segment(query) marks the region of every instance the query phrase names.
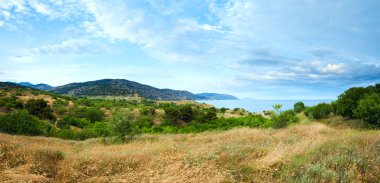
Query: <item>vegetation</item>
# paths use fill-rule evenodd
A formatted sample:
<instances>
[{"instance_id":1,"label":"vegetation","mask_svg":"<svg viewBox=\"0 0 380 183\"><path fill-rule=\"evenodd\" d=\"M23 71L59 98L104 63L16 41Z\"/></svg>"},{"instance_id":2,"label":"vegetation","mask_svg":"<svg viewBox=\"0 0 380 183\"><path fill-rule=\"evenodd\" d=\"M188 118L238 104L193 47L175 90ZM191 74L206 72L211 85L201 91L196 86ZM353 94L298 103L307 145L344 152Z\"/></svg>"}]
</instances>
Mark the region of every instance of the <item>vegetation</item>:
<instances>
[{"instance_id":1,"label":"vegetation","mask_svg":"<svg viewBox=\"0 0 380 183\"><path fill-rule=\"evenodd\" d=\"M0 132L5 133L14 134L25 135L29 135L33 136L38 135L49 135L50 131L52 127L48 124L45 122L40 120L36 117L28 113L28 111L24 110L16 110L8 114L1 116L0 117Z\"/></svg>"},{"instance_id":2,"label":"vegetation","mask_svg":"<svg viewBox=\"0 0 380 183\"><path fill-rule=\"evenodd\" d=\"M330 103L331 104L322 103L312 107L310 107L305 110L305 114L309 117L313 119L322 119L327 118L330 114L334 114L339 115L344 117L348 120L358 119L357 123L361 123L360 120L362 120L367 128L380 128L380 117L379 113L380 109L380 84L377 84L373 86L363 87L354 87L347 90L339 96L337 100Z\"/></svg>"},{"instance_id":3,"label":"vegetation","mask_svg":"<svg viewBox=\"0 0 380 183\"><path fill-rule=\"evenodd\" d=\"M296 113L299 113L305 110L305 104L302 102L298 102L294 104L294 108L293 108Z\"/></svg>"},{"instance_id":4,"label":"vegetation","mask_svg":"<svg viewBox=\"0 0 380 183\"><path fill-rule=\"evenodd\" d=\"M107 182L111 180L127 182L272 182L377 182L380 178L380 131L361 131L349 129L342 129L338 130L319 123L312 123L307 125L296 125L280 130L240 128L227 131L209 132L190 134L142 134L129 143L118 145L106 145L98 142L100 140L71 141L53 138L14 136L0 134L0 182Z\"/></svg>"},{"instance_id":5,"label":"vegetation","mask_svg":"<svg viewBox=\"0 0 380 183\"><path fill-rule=\"evenodd\" d=\"M330 113L333 112L333 109L331 105L326 103L321 103L312 107L307 108L305 112L305 114L309 116L310 118L315 119L322 119L327 118Z\"/></svg>"},{"instance_id":6,"label":"vegetation","mask_svg":"<svg viewBox=\"0 0 380 183\"><path fill-rule=\"evenodd\" d=\"M121 180L129 182L158 182L163 180L185 182L375 182L380 179L380 136L379 131L367 129L379 128L380 92L379 85L362 88L349 89L340 96L337 101L307 107L301 102L296 103L293 110L282 110L282 104L273 105L274 111L261 115L252 114L240 108L231 110L225 108L219 109L203 104L192 102L162 102L139 98L128 99L121 97L80 97L59 95L10 85L0 90L0 182L14 181L19 182L104 182L110 180ZM37 136L47 136L41 137L10 136L6 134ZM108 146L108 142L120 144ZM62 139L51 138L47 137L57 137Z\"/></svg>"},{"instance_id":7,"label":"vegetation","mask_svg":"<svg viewBox=\"0 0 380 183\"><path fill-rule=\"evenodd\" d=\"M359 101L357 106L354 110L354 116L367 122L368 122L369 125L374 126L380 127L380 93L373 93L368 95L367 95L360 100Z\"/></svg>"}]
</instances>

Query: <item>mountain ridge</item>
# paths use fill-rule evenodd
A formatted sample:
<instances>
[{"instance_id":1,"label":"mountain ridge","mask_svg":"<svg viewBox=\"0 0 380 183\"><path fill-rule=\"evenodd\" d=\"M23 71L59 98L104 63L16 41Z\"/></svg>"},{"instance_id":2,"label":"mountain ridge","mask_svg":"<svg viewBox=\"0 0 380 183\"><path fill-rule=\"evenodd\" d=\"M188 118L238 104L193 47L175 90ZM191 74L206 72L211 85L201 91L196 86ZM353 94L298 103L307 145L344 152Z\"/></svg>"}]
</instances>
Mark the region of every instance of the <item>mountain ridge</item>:
<instances>
[{"instance_id":1,"label":"mountain ridge","mask_svg":"<svg viewBox=\"0 0 380 183\"><path fill-rule=\"evenodd\" d=\"M124 79L103 79L99 80L90 81L82 82L75 82L60 86L54 87L43 83L39 84L34 84L27 82L11 83L26 87L48 91L60 94L66 94L78 96L137 96L150 99L159 100L227 100L238 99L232 95L213 93L203 93L195 94L188 91L182 90L166 89L168 88L161 89L148 85Z\"/></svg>"},{"instance_id":2,"label":"mountain ridge","mask_svg":"<svg viewBox=\"0 0 380 183\"><path fill-rule=\"evenodd\" d=\"M36 89L48 91L54 88L54 87L51 86L47 84L41 83L37 84L33 84L28 82L22 82L16 83L18 82L13 82L13 83L23 86Z\"/></svg>"}]
</instances>

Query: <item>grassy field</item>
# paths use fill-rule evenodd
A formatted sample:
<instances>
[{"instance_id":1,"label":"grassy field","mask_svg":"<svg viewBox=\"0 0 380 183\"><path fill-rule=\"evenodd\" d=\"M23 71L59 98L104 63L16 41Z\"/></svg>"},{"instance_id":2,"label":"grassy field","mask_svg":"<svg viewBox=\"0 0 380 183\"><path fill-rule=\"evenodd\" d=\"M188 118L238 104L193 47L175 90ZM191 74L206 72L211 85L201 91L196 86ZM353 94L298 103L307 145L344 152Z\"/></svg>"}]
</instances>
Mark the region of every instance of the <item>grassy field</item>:
<instances>
[{"instance_id":1,"label":"grassy field","mask_svg":"<svg viewBox=\"0 0 380 183\"><path fill-rule=\"evenodd\" d=\"M84 141L71 141L52 138L16 136L0 134L0 182L380 182L380 131L361 131L350 129L335 129L320 123L310 123L306 123L278 130L266 129L267 130L242 128L221 132L210 132L195 134L143 135L128 144L118 145L103 145L98 138Z\"/></svg>"}]
</instances>

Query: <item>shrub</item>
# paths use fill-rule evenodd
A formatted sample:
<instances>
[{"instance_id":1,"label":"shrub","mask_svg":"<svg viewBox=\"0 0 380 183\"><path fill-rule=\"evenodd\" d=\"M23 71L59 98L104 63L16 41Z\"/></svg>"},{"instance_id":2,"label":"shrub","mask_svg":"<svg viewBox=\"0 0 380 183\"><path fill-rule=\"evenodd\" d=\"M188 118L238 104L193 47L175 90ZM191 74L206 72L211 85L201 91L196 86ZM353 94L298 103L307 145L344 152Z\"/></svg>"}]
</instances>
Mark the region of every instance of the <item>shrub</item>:
<instances>
[{"instance_id":1,"label":"shrub","mask_svg":"<svg viewBox=\"0 0 380 183\"><path fill-rule=\"evenodd\" d=\"M273 124L273 128L282 128L287 126L292 123L298 122L298 117L297 119L296 114L294 110L284 110L286 111L282 111L279 115L277 115L273 118L271 119L275 122Z\"/></svg>"},{"instance_id":2,"label":"shrub","mask_svg":"<svg viewBox=\"0 0 380 183\"><path fill-rule=\"evenodd\" d=\"M53 114L52 115L52 110L45 100L41 99L29 99L25 105L25 110L26 108L29 112L29 113L38 117L41 119L46 119L55 120L55 118Z\"/></svg>"},{"instance_id":3,"label":"shrub","mask_svg":"<svg viewBox=\"0 0 380 183\"><path fill-rule=\"evenodd\" d=\"M305 110L305 104L302 102L298 102L294 104L294 111L297 113L299 113Z\"/></svg>"},{"instance_id":4,"label":"shrub","mask_svg":"<svg viewBox=\"0 0 380 183\"><path fill-rule=\"evenodd\" d=\"M358 105L354 112L355 117L362 119L371 125L376 125L374 126L380 127L380 94L379 93L375 93L366 96L358 102Z\"/></svg>"},{"instance_id":5,"label":"shrub","mask_svg":"<svg viewBox=\"0 0 380 183\"><path fill-rule=\"evenodd\" d=\"M24 108L24 104L16 99L18 98L14 96L10 97L6 97L0 98L0 106L5 108L9 110L10 109L20 109Z\"/></svg>"},{"instance_id":6,"label":"shrub","mask_svg":"<svg viewBox=\"0 0 380 183\"><path fill-rule=\"evenodd\" d=\"M227 108L222 107L220 110L221 113L225 113L227 110Z\"/></svg>"},{"instance_id":7,"label":"shrub","mask_svg":"<svg viewBox=\"0 0 380 183\"><path fill-rule=\"evenodd\" d=\"M57 127L62 128L67 128L67 126L73 126L83 128L89 125L90 125L90 121L86 120L88 119L79 118L72 116L64 116L62 119L57 122Z\"/></svg>"},{"instance_id":8,"label":"shrub","mask_svg":"<svg viewBox=\"0 0 380 183\"><path fill-rule=\"evenodd\" d=\"M48 124L40 120L34 116L29 114L28 111L24 110L15 110L10 113L0 117L0 131L4 133L14 134L25 135L48 135L49 131L51 130L51 126Z\"/></svg>"},{"instance_id":9,"label":"shrub","mask_svg":"<svg viewBox=\"0 0 380 183\"><path fill-rule=\"evenodd\" d=\"M111 121L110 120L113 135L116 136L117 140L119 140L122 142L124 142L128 140L132 140L135 136L141 133L140 129L138 127L137 120L133 118L132 114L128 112L122 111L118 111L112 116Z\"/></svg>"},{"instance_id":10,"label":"shrub","mask_svg":"<svg viewBox=\"0 0 380 183\"><path fill-rule=\"evenodd\" d=\"M151 107L144 107L140 109L140 113L143 115L153 115L151 116L155 115L156 111L155 112L155 108Z\"/></svg>"},{"instance_id":11,"label":"shrub","mask_svg":"<svg viewBox=\"0 0 380 183\"><path fill-rule=\"evenodd\" d=\"M70 113L71 116L74 116L78 118L84 118L90 121L91 122L99 122L104 120L105 115L103 111L97 108L93 107L76 107L78 108L74 108Z\"/></svg>"},{"instance_id":12,"label":"shrub","mask_svg":"<svg viewBox=\"0 0 380 183\"><path fill-rule=\"evenodd\" d=\"M322 119L328 117L328 116L333 110L331 105L326 103L321 103L317 105L316 106L310 107L306 109L305 113L309 118L316 119Z\"/></svg>"},{"instance_id":13,"label":"shrub","mask_svg":"<svg viewBox=\"0 0 380 183\"><path fill-rule=\"evenodd\" d=\"M336 112L338 115L342 115L342 116L351 118L354 116L353 114L354 108L355 110L360 99L362 99L365 95L370 93L374 91L372 87L362 88L364 87L354 87L347 90L342 94L338 96L338 98L336 102Z\"/></svg>"}]
</instances>

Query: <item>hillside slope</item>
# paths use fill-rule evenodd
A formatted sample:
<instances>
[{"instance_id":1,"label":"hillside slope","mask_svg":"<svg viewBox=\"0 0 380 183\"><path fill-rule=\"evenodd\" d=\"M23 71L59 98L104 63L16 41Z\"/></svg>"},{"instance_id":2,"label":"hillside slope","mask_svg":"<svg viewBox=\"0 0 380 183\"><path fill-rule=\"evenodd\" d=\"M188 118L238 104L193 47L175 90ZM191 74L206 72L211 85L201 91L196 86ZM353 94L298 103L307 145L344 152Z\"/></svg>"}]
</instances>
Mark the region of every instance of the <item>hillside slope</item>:
<instances>
[{"instance_id":1,"label":"hillside slope","mask_svg":"<svg viewBox=\"0 0 380 183\"><path fill-rule=\"evenodd\" d=\"M205 99L197 96L192 93L187 91L183 91L168 89L160 89L132 81L121 79L104 79L102 80L92 81L80 83L73 83L57 87L50 91L60 94L68 94L80 96L130 96L137 95L144 98L162 100L188 100Z\"/></svg>"},{"instance_id":2,"label":"hillside slope","mask_svg":"<svg viewBox=\"0 0 380 183\"><path fill-rule=\"evenodd\" d=\"M195 94L199 97L206 98L210 100L238 100L238 98L234 96L226 94L210 93L202 93L198 94Z\"/></svg>"},{"instance_id":3,"label":"hillside slope","mask_svg":"<svg viewBox=\"0 0 380 183\"><path fill-rule=\"evenodd\" d=\"M34 84L27 82L21 82L19 83L14 83L16 84L27 87L35 89L43 90L48 91L52 89L53 89L53 87L49 85L41 83L39 84Z\"/></svg>"},{"instance_id":4,"label":"hillside slope","mask_svg":"<svg viewBox=\"0 0 380 183\"><path fill-rule=\"evenodd\" d=\"M358 131L350 129L336 130L319 123L313 123L308 125L298 125L279 130L267 130L243 128L220 132L210 132L195 134L169 135L144 135L127 144L119 145L103 145L96 139L84 141L71 141L52 138L16 136L0 134L0 182L108 182L112 181L117 182L260 182L377 182L380 178L380 131Z\"/></svg>"}]
</instances>

